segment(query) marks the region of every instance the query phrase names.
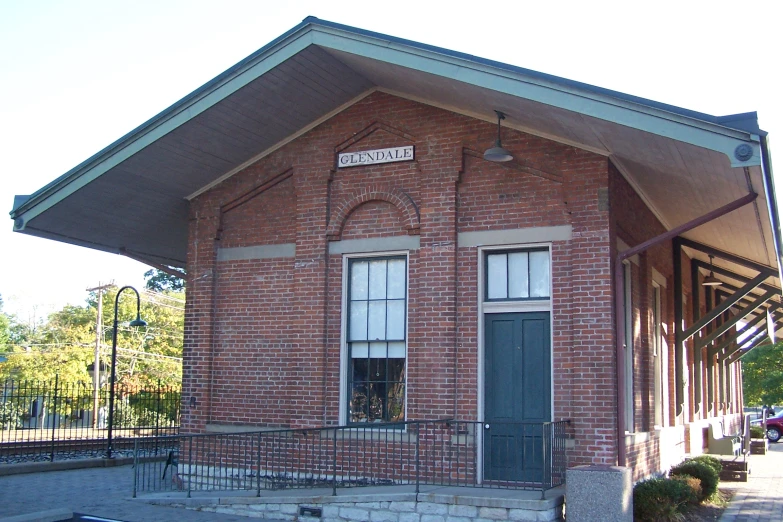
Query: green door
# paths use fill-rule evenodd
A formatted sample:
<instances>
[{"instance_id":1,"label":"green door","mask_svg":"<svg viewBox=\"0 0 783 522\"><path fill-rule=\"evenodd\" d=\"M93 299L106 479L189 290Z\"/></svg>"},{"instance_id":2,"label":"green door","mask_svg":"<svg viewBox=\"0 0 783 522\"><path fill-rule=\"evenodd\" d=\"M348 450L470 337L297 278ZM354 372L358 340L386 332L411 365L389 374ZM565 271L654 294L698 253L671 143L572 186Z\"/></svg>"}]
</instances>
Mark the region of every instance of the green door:
<instances>
[{"instance_id":1,"label":"green door","mask_svg":"<svg viewBox=\"0 0 783 522\"><path fill-rule=\"evenodd\" d=\"M542 482L544 467L544 452L543 423L551 421L550 312L485 314L485 412L483 449L484 461L484 479L491 481L509 481Z\"/></svg>"}]
</instances>

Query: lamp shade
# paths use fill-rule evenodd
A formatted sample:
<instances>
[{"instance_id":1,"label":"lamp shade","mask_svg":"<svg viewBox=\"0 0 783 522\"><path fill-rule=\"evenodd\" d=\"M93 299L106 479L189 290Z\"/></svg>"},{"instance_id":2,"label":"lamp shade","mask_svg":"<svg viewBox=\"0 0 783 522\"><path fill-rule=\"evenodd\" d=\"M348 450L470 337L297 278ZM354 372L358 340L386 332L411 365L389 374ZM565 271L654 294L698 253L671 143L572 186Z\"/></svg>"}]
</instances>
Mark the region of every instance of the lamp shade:
<instances>
[{"instance_id":1,"label":"lamp shade","mask_svg":"<svg viewBox=\"0 0 783 522\"><path fill-rule=\"evenodd\" d=\"M505 119L505 114L497 110L496 112L498 119L497 137L494 146L486 150L483 156L485 160L495 162L506 162L510 161L514 158L509 151L501 146L501 120Z\"/></svg>"},{"instance_id":2,"label":"lamp shade","mask_svg":"<svg viewBox=\"0 0 783 522\"><path fill-rule=\"evenodd\" d=\"M129 323L129 326L136 327L140 327L147 326L147 325L146 321L142 320L138 314L137 318Z\"/></svg>"},{"instance_id":3,"label":"lamp shade","mask_svg":"<svg viewBox=\"0 0 783 522\"><path fill-rule=\"evenodd\" d=\"M703 286L718 286L722 285L722 281L715 277L713 273L711 272L709 276L705 277L702 283Z\"/></svg>"},{"instance_id":4,"label":"lamp shade","mask_svg":"<svg viewBox=\"0 0 783 522\"><path fill-rule=\"evenodd\" d=\"M501 146L499 140L495 146L486 150L483 155L484 159L489 161L496 162L505 162L510 161L514 158L509 151Z\"/></svg>"},{"instance_id":5,"label":"lamp shade","mask_svg":"<svg viewBox=\"0 0 783 522\"><path fill-rule=\"evenodd\" d=\"M709 254L710 264L710 272L709 276L705 277L702 283L703 286L716 287L722 285L723 283L722 281L714 276L713 267L713 260L714 256Z\"/></svg>"}]
</instances>

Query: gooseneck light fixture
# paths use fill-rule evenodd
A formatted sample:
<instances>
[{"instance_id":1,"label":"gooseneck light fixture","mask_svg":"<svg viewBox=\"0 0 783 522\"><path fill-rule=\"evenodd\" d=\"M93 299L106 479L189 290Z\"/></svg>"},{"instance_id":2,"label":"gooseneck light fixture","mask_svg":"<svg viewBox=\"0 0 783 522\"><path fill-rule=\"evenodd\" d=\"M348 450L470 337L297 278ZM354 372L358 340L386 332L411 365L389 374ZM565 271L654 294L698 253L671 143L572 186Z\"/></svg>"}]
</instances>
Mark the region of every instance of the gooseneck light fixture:
<instances>
[{"instance_id":1,"label":"gooseneck light fixture","mask_svg":"<svg viewBox=\"0 0 783 522\"><path fill-rule=\"evenodd\" d=\"M484 153L483 159L494 162L506 162L510 161L514 158L509 151L501 146L501 120L505 120L505 114L495 109L498 119L498 123L497 138L494 146L488 149Z\"/></svg>"},{"instance_id":2,"label":"gooseneck light fixture","mask_svg":"<svg viewBox=\"0 0 783 522\"><path fill-rule=\"evenodd\" d=\"M702 283L703 286L716 287L722 285L722 281L714 276L713 267L713 261L714 255L709 255L710 261L710 272L709 276L705 277Z\"/></svg>"},{"instance_id":3,"label":"gooseneck light fixture","mask_svg":"<svg viewBox=\"0 0 783 522\"><path fill-rule=\"evenodd\" d=\"M147 324L140 316L140 296L138 291L132 286L124 286L116 293L113 329L112 349L111 356L111 369L109 399L108 426L107 449L107 458L112 458L113 413L114 407L116 372L117 339L118 331L118 305L120 296L123 291L127 289L133 290L136 294L137 300L137 318L129 323L130 326L135 327L147 326Z\"/></svg>"}]
</instances>

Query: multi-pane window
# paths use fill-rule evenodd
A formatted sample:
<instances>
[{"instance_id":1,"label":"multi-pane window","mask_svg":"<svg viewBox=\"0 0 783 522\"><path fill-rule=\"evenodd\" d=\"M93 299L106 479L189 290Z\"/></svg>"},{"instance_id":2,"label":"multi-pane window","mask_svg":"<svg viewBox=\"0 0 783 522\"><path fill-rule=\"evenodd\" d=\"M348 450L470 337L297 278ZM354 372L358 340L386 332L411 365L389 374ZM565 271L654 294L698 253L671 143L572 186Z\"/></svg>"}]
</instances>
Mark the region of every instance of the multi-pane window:
<instances>
[{"instance_id":1,"label":"multi-pane window","mask_svg":"<svg viewBox=\"0 0 783 522\"><path fill-rule=\"evenodd\" d=\"M489 253L486 257L486 301L497 300L549 299L550 295L550 262L548 250L530 250L524 251Z\"/></svg>"},{"instance_id":2,"label":"multi-pane window","mask_svg":"<svg viewBox=\"0 0 783 522\"><path fill-rule=\"evenodd\" d=\"M348 260L348 318L347 333L349 366L348 370L349 412L349 423L403 421L405 417L406 318L407 312L407 261L405 257L387 257L389 258L353 259Z\"/></svg>"}]
</instances>

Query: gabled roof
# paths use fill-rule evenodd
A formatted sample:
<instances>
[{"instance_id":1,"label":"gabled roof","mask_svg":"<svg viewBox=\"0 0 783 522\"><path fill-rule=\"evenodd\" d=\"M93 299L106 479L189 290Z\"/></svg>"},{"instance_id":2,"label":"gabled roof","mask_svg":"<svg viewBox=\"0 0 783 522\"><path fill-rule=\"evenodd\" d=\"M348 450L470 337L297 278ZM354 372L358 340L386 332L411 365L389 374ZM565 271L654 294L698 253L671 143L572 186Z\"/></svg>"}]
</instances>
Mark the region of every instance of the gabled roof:
<instances>
[{"instance_id":1,"label":"gabled roof","mask_svg":"<svg viewBox=\"0 0 783 522\"><path fill-rule=\"evenodd\" d=\"M758 127L755 113L717 117L481 58L309 17L286 33L32 195L16 199L11 214L15 231L111 252L124 253L166 265L183 266L186 260L188 200L304 133L374 91L379 90L492 122L495 108L508 114L503 125L609 156L666 227L673 227L753 191L763 195L757 202L690 233L689 238L770 266L779 266L779 224L765 135Z\"/></svg>"}]
</instances>

